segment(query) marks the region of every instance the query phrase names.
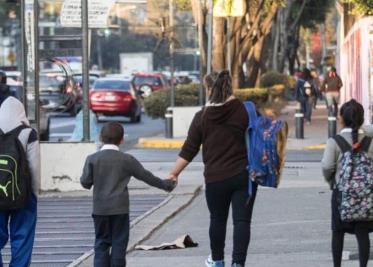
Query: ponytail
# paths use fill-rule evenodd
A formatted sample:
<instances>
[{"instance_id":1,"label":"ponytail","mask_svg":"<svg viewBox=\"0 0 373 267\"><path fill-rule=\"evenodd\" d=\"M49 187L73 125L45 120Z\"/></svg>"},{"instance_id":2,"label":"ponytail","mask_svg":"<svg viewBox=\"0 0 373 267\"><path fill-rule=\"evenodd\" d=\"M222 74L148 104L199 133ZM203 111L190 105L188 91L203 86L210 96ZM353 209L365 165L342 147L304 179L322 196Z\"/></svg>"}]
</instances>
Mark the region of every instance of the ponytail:
<instances>
[{"instance_id":1,"label":"ponytail","mask_svg":"<svg viewBox=\"0 0 373 267\"><path fill-rule=\"evenodd\" d=\"M352 146L354 150L358 149L359 147L359 130L362 125L364 122L364 109L362 105L355 100L353 99L348 102L345 103L342 107L340 111L340 116L341 116L343 120L344 126L352 129L351 138L352 136Z\"/></svg>"},{"instance_id":2,"label":"ponytail","mask_svg":"<svg viewBox=\"0 0 373 267\"><path fill-rule=\"evenodd\" d=\"M211 103L220 104L225 102L233 93L232 84L232 80L229 71L225 70L220 72L213 86L212 87L211 96L210 94L209 100Z\"/></svg>"}]
</instances>

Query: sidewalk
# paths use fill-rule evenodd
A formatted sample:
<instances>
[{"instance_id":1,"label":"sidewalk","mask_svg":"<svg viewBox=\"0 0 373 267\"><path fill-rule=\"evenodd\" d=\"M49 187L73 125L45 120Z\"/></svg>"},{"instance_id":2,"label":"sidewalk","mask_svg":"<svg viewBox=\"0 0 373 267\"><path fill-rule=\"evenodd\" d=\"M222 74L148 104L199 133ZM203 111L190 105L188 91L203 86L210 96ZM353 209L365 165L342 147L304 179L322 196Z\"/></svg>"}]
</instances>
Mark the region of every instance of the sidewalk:
<instances>
[{"instance_id":1,"label":"sidewalk","mask_svg":"<svg viewBox=\"0 0 373 267\"><path fill-rule=\"evenodd\" d=\"M286 164L284 176L280 189L275 190L260 188L254 210L251 242L246 266L265 267L271 266L276 267L308 267L312 266L323 267L328 267L332 266L330 243L331 234L330 227L330 191L321 177L320 163L299 162ZM165 224L147 240L142 244L149 245L154 245L172 241L184 234L189 234L200 247L180 250L156 251L134 251L128 254L128 267L166 267L170 266L189 267L204 266L204 261L210 252L208 234L209 219L203 191L201 192L189 207ZM343 266L347 267L358 266L358 261L350 260L351 252L356 252L357 245L354 236L347 235L345 241L345 249ZM232 250L232 222L229 218L226 243L226 260L229 266L231 258L230 254Z\"/></svg>"},{"instance_id":2,"label":"sidewalk","mask_svg":"<svg viewBox=\"0 0 373 267\"><path fill-rule=\"evenodd\" d=\"M310 125L304 125L305 139L295 139L295 121L294 114L299 105L295 102L289 102L288 106L283 110L280 118L288 122L289 126L289 136L287 148L289 150L315 150L323 149L328 136L328 119L326 107L323 101L320 101L317 109L313 111L312 124ZM166 139L163 134L157 136L148 138L141 138L138 143L137 147L142 148L176 149L181 148L186 138Z\"/></svg>"}]
</instances>

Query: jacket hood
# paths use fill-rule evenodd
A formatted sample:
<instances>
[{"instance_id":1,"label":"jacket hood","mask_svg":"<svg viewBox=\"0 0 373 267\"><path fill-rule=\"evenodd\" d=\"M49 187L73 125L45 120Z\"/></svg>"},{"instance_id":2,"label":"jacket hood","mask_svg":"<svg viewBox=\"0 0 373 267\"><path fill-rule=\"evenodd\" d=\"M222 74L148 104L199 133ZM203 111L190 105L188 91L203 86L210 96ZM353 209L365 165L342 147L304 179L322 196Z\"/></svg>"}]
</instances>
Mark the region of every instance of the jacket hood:
<instances>
[{"instance_id":1,"label":"jacket hood","mask_svg":"<svg viewBox=\"0 0 373 267\"><path fill-rule=\"evenodd\" d=\"M206 107L205 115L206 119L214 121L219 124L228 121L237 110L237 109L241 104L240 100L236 99L227 102L223 105L217 106L210 106Z\"/></svg>"},{"instance_id":2,"label":"jacket hood","mask_svg":"<svg viewBox=\"0 0 373 267\"><path fill-rule=\"evenodd\" d=\"M0 129L5 133L6 133L11 131L17 127L23 124L30 125L29 121L27 118L25 110L23 104L17 99L13 97L9 97L1 104L0 109Z\"/></svg>"}]
</instances>

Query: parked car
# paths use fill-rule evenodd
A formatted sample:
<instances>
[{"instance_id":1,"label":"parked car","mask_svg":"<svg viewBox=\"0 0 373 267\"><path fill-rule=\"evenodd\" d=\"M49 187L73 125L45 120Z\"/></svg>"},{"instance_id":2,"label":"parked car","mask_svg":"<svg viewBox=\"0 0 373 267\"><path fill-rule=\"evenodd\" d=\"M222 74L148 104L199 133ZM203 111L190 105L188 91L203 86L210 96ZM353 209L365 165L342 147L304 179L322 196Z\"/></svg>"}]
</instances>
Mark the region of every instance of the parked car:
<instances>
[{"instance_id":1,"label":"parked car","mask_svg":"<svg viewBox=\"0 0 373 267\"><path fill-rule=\"evenodd\" d=\"M49 112L68 112L72 115L75 116L81 107L81 103L79 101L79 91L71 70L67 64L56 60L50 60L60 68L60 71L52 70L44 70L40 73L39 80L39 90L40 100L44 109Z\"/></svg>"},{"instance_id":2,"label":"parked car","mask_svg":"<svg viewBox=\"0 0 373 267\"><path fill-rule=\"evenodd\" d=\"M101 78L96 80L90 93L90 107L92 111L99 115L114 116L125 116L130 118L132 122L141 122L141 103L139 95L135 90L131 84L131 81L127 79L115 78Z\"/></svg>"},{"instance_id":3,"label":"parked car","mask_svg":"<svg viewBox=\"0 0 373 267\"><path fill-rule=\"evenodd\" d=\"M142 92L144 97L148 97L149 96L155 91L160 90L164 90L169 88L169 85L166 78L163 74L159 73L135 73L133 76L132 82L135 88L135 90L140 91Z\"/></svg>"}]
</instances>

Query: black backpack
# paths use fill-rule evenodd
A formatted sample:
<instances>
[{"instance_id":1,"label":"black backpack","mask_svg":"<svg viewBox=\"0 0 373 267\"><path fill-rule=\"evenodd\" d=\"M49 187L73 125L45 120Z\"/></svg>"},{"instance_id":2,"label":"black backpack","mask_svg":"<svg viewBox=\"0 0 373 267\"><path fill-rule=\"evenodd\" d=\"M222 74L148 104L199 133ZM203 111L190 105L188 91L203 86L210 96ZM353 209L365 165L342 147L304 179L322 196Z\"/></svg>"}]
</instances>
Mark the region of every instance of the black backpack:
<instances>
[{"instance_id":1,"label":"black backpack","mask_svg":"<svg viewBox=\"0 0 373 267\"><path fill-rule=\"evenodd\" d=\"M21 131L30 127L22 125L9 132L5 133L0 132L0 210L3 211L14 210L24 208L30 199L32 190L31 176L26 153L18 137Z\"/></svg>"}]
</instances>

